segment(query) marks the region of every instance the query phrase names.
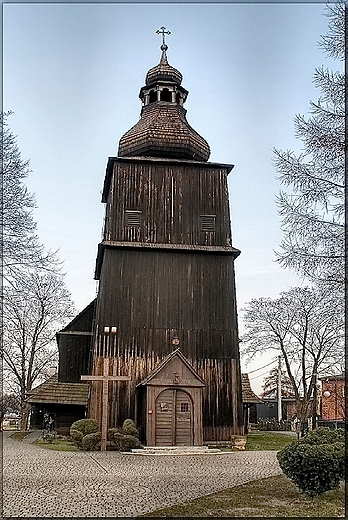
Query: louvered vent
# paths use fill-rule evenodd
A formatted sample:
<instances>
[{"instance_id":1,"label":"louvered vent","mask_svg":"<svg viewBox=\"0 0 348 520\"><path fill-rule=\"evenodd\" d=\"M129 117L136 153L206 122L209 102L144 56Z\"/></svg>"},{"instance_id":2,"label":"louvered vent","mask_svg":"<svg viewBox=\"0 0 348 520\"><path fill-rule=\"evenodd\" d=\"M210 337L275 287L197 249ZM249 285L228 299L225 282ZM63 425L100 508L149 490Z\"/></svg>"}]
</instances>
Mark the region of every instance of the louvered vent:
<instances>
[{"instance_id":1,"label":"louvered vent","mask_svg":"<svg viewBox=\"0 0 348 520\"><path fill-rule=\"evenodd\" d=\"M141 211L134 211L126 210L125 214L126 218L126 226L140 226L141 222Z\"/></svg>"},{"instance_id":2,"label":"louvered vent","mask_svg":"<svg viewBox=\"0 0 348 520\"><path fill-rule=\"evenodd\" d=\"M216 216L214 215L202 215L201 218L201 230L204 231L214 232L215 230L215 222Z\"/></svg>"}]
</instances>

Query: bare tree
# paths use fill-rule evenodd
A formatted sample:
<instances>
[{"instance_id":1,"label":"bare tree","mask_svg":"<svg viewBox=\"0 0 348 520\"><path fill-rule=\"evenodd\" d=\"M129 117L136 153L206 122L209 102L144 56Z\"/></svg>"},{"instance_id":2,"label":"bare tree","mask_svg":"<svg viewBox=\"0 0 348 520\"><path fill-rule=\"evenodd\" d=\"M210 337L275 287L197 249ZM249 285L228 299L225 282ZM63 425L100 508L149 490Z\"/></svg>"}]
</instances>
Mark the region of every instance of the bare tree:
<instances>
[{"instance_id":1,"label":"bare tree","mask_svg":"<svg viewBox=\"0 0 348 520\"><path fill-rule=\"evenodd\" d=\"M1 196L0 213L1 223L0 230L3 277L8 284L18 276L18 271L36 268L45 268L50 270L59 268L59 262L55 253L45 251L36 234L36 223L33 218L33 211L36 206L34 195L29 193L24 183L30 172L29 161L23 161L17 145L16 138L9 129L7 122L10 112L0 114L1 130L1 145L0 149L1 169Z\"/></svg>"},{"instance_id":2,"label":"bare tree","mask_svg":"<svg viewBox=\"0 0 348 520\"><path fill-rule=\"evenodd\" d=\"M28 417L28 408L25 402L27 394L35 384L47 378L50 366L57 364L57 349L55 341L55 334L71 318L76 314L70 295L65 286L63 275L56 272L52 272L32 270L13 280L12 284L4 287L4 301L3 342L2 357L4 364L4 373L7 377L7 384L10 390L14 391L20 398L22 417L22 429L26 429Z\"/></svg>"},{"instance_id":3,"label":"bare tree","mask_svg":"<svg viewBox=\"0 0 348 520\"><path fill-rule=\"evenodd\" d=\"M281 191L277 201L284 237L280 245L281 249L277 254L277 259L283 267L290 268L312 281L333 284L342 284L344 280L344 185L345 159L345 74L340 72L333 72L323 67L316 69L313 83L321 89L322 95L316 103L310 102L310 116L307 120L303 115L297 115L295 119L296 136L303 141L303 152L297 157L294 152L275 150L275 164L281 184L286 187L286 191ZM322 37L320 44L331 57L343 60L345 55L345 1L328 5L329 27L327 36Z\"/></svg>"},{"instance_id":4,"label":"bare tree","mask_svg":"<svg viewBox=\"0 0 348 520\"><path fill-rule=\"evenodd\" d=\"M3 276L4 284L2 294L1 360L6 391L12 392L19 397L22 415L22 428L27 427L28 411L25 401L27 394L35 384L40 382L48 376L50 366L57 363L57 347L55 343L55 334L75 313L70 295L64 284L64 276L61 271L61 264L55 252L47 252L36 235L36 224L33 217L33 211L36 205L34 196L28 192L24 182L30 172L28 161L23 161L14 136L7 125L8 114L1 114L1 130L2 144L1 148L2 184L0 213L1 217L1 245Z\"/></svg>"},{"instance_id":5,"label":"bare tree","mask_svg":"<svg viewBox=\"0 0 348 520\"><path fill-rule=\"evenodd\" d=\"M343 298L340 292L334 296L331 291L320 288L312 289L308 288L294 288L287 292L283 292L277 299L265 298L253 299L244 310L244 321L246 328L246 332L242 339L242 354L249 359L269 351L277 351L283 358L287 374L294 393L297 414L300 419L305 420L316 385L318 376L325 374L332 373L340 367L344 361L343 332L343 317L339 304L343 305Z\"/></svg>"}]
</instances>

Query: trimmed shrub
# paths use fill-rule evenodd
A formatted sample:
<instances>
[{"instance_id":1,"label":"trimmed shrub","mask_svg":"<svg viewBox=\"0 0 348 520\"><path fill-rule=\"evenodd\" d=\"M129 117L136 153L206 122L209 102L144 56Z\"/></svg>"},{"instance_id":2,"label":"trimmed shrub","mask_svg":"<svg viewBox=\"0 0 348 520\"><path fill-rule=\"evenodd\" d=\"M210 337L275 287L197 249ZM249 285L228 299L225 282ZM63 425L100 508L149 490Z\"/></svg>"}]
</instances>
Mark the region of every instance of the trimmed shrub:
<instances>
[{"instance_id":1,"label":"trimmed shrub","mask_svg":"<svg viewBox=\"0 0 348 520\"><path fill-rule=\"evenodd\" d=\"M72 430L76 430L80 431L84 435L85 435L98 432L99 428L99 424L97 420L90 418L86 419L81 419L77 421L74 422L71 426L70 431L70 435Z\"/></svg>"},{"instance_id":2,"label":"trimmed shrub","mask_svg":"<svg viewBox=\"0 0 348 520\"><path fill-rule=\"evenodd\" d=\"M140 442L138 438L138 431L135 424L133 420L127 418L123 423L122 428L110 428L108 431L108 438L113 448L119 451L129 451L133 449L141 446Z\"/></svg>"},{"instance_id":3,"label":"trimmed shrub","mask_svg":"<svg viewBox=\"0 0 348 520\"><path fill-rule=\"evenodd\" d=\"M42 438L44 443L47 443L52 444L56 438L56 433L55 431L51 431L44 429L42 432Z\"/></svg>"},{"instance_id":4,"label":"trimmed shrub","mask_svg":"<svg viewBox=\"0 0 348 520\"><path fill-rule=\"evenodd\" d=\"M340 480L344 478L345 454L345 447L343 442L323 443L317 444L313 441L323 435L320 433L309 438L312 442L306 442L305 438L295 442L279 451L277 456L280 466L283 471L294 483L299 489L311 496L319 495L337 487Z\"/></svg>"},{"instance_id":5,"label":"trimmed shrub","mask_svg":"<svg viewBox=\"0 0 348 520\"><path fill-rule=\"evenodd\" d=\"M122 429L124 434L126 435L130 435L136 437L138 437L138 431L134 422L130 419L126 419L123 423Z\"/></svg>"},{"instance_id":6,"label":"trimmed shrub","mask_svg":"<svg viewBox=\"0 0 348 520\"><path fill-rule=\"evenodd\" d=\"M91 433L84 436L83 437L81 442L81 446L83 450L90 451L94 451L99 449L100 447L101 435L100 431L95 433Z\"/></svg>"},{"instance_id":7,"label":"trimmed shrub","mask_svg":"<svg viewBox=\"0 0 348 520\"><path fill-rule=\"evenodd\" d=\"M123 446L123 439L124 435L118 431L115 431L111 437L110 438L111 444L115 449L119 451L124 451L122 450Z\"/></svg>"},{"instance_id":8,"label":"trimmed shrub","mask_svg":"<svg viewBox=\"0 0 348 520\"><path fill-rule=\"evenodd\" d=\"M98 432L99 428L99 424L97 420L90 418L88 419L82 419L75 422L71 425L70 430L70 435L73 439L78 447L83 447L83 438L87 435L93 434Z\"/></svg>"},{"instance_id":9,"label":"trimmed shrub","mask_svg":"<svg viewBox=\"0 0 348 520\"><path fill-rule=\"evenodd\" d=\"M312 445L325 444L335 444L339 443L344 444L342 448L341 455L339 458L339 473L340 479L345 480L345 474L346 462L347 456L345 451L345 441L346 437L344 429L332 429L325 427L321 427L307 433L299 442Z\"/></svg>"},{"instance_id":10,"label":"trimmed shrub","mask_svg":"<svg viewBox=\"0 0 348 520\"><path fill-rule=\"evenodd\" d=\"M109 429L108 430L108 437L107 437L109 441L113 441L114 434L119 433L121 433L119 429L120 428L111 428Z\"/></svg>"},{"instance_id":11,"label":"trimmed shrub","mask_svg":"<svg viewBox=\"0 0 348 520\"><path fill-rule=\"evenodd\" d=\"M138 438L132 435L124 435L122 440L123 446L123 447L122 451L130 451L135 448L137 448L140 446L140 442Z\"/></svg>"},{"instance_id":12,"label":"trimmed shrub","mask_svg":"<svg viewBox=\"0 0 348 520\"><path fill-rule=\"evenodd\" d=\"M83 438L83 434L81 431L77 430L70 429L70 435L75 443L75 444L80 445L81 442Z\"/></svg>"},{"instance_id":13,"label":"trimmed shrub","mask_svg":"<svg viewBox=\"0 0 348 520\"><path fill-rule=\"evenodd\" d=\"M332 429L325 427L321 427L307 433L304 437L299 440L299 442L309 444L329 444L339 442L345 442L345 433L343 429Z\"/></svg>"},{"instance_id":14,"label":"trimmed shrub","mask_svg":"<svg viewBox=\"0 0 348 520\"><path fill-rule=\"evenodd\" d=\"M108 434L111 444L116 450L121 451L130 451L134 448L140 447L140 442L138 438L134 436L130 435L125 435L115 428L109 429Z\"/></svg>"}]
</instances>

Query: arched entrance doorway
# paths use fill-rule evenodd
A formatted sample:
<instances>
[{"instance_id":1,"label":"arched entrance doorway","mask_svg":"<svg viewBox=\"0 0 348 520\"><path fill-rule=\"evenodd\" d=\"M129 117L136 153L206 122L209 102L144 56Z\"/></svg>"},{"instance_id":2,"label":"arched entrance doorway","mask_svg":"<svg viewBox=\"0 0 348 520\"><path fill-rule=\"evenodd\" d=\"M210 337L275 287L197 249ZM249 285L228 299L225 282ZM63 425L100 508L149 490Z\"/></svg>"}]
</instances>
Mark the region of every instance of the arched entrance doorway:
<instances>
[{"instance_id":1,"label":"arched entrance doorway","mask_svg":"<svg viewBox=\"0 0 348 520\"><path fill-rule=\"evenodd\" d=\"M146 426L146 436L145 440L147 446L203 446L202 407L202 391L206 384L178 348L168 355L144 380L139 383L139 396L144 395L139 400L141 412L141 420ZM141 389L143 388L143 395Z\"/></svg>"},{"instance_id":2,"label":"arched entrance doorway","mask_svg":"<svg viewBox=\"0 0 348 520\"><path fill-rule=\"evenodd\" d=\"M175 388L171 388L163 391L159 394L156 400L155 413L155 446L189 446L194 444L193 433L194 415L193 403L188 393L181 389Z\"/></svg>"}]
</instances>

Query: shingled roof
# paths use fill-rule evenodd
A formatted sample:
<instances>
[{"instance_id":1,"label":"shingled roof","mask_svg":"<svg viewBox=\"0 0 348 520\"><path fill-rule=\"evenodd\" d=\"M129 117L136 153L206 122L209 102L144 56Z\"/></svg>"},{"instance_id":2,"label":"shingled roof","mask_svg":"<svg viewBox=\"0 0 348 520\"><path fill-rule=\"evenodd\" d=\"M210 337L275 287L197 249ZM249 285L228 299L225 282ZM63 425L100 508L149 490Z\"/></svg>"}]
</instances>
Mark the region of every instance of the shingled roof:
<instances>
[{"instance_id":1,"label":"shingled roof","mask_svg":"<svg viewBox=\"0 0 348 520\"><path fill-rule=\"evenodd\" d=\"M162 46L162 56L159 64L149 70L146 76L146 85L141 88L139 96L143 103L140 120L122 136L119 142L118 157L125 157L143 156L152 157L161 157L181 159L189 159L197 161L207 161L210 155L210 149L207 141L192 128L186 119L186 111L183 107L189 92L181 86L182 74L168 63L166 52L168 46Z\"/></svg>"},{"instance_id":2,"label":"shingled roof","mask_svg":"<svg viewBox=\"0 0 348 520\"><path fill-rule=\"evenodd\" d=\"M143 107L142 116L138 123L122 136L119 143L119 149L118 154L120 157L127 156L145 156L174 158L193 159L199 161L207 161L210 154L210 149L208 143L191 127L186 119L186 110L181 106L174 103L170 103L162 101L157 102Z\"/></svg>"},{"instance_id":3,"label":"shingled roof","mask_svg":"<svg viewBox=\"0 0 348 520\"><path fill-rule=\"evenodd\" d=\"M251 387L248 374L241 374L242 384L242 399L243 403L260 403L263 401L252 391Z\"/></svg>"},{"instance_id":4,"label":"shingled roof","mask_svg":"<svg viewBox=\"0 0 348 520\"><path fill-rule=\"evenodd\" d=\"M32 390L26 400L29 404L40 403L62 404L67 405L79 405L86 406L88 401L89 389L89 385L82 383L72 383L58 382L58 377L56 374L37 387Z\"/></svg>"},{"instance_id":5,"label":"shingled roof","mask_svg":"<svg viewBox=\"0 0 348 520\"><path fill-rule=\"evenodd\" d=\"M160 63L150 69L147 73L145 81L145 85L150 85L155 84L159 82L166 82L175 84L180 85L182 81L183 77L181 73L175 68L171 66L168 62L166 51L163 51L161 57Z\"/></svg>"}]
</instances>

